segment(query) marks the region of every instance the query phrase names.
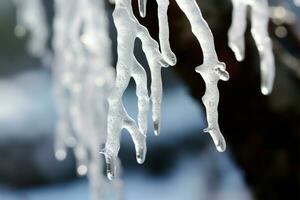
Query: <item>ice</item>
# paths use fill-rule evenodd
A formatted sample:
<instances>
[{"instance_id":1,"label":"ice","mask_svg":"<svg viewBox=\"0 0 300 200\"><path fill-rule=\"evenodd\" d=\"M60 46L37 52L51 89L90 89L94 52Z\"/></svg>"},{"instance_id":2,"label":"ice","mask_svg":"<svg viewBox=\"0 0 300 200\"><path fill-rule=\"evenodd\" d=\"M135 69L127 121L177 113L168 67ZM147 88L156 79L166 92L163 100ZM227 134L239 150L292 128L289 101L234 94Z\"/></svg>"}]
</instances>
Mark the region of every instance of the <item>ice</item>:
<instances>
[{"instance_id":1,"label":"ice","mask_svg":"<svg viewBox=\"0 0 300 200\"><path fill-rule=\"evenodd\" d=\"M220 131L218 123L218 111L217 111L219 99L219 94L217 86L219 80L227 81L229 78L229 74L227 73L225 64L219 61L215 49L213 36L209 27L202 15L196 1L192 0L176 0L177 4L187 17L191 24L192 31L198 40L202 48L204 61L202 65L196 68L196 72L200 73L206 84L206 91L202 99L206 109L208 127L204 132L209 132L215 144L218 151L223 152L226 147L226 142ZM171 50L169 40L169 31L167 11L168 10L169 0L157 0L158 7L159 27L159 37L162 54L166 61L171 65L176 65L176 56Z\"/></svg>"},{"instance_id":2,"label":"ice","mask_svg":"<svg viewBox=\"0 0 300 200\"><path fill-rule=\"evenodd\" d=\"M17 12L17 24L15 28L15 34L19 37L23 37L28 31L29 35L29 40L27 44L28 49L31 54L36 57L42 58L46 58L49 52L47 44L49 37L49 33L46 16L45 8L43 7L42 0L13 0L16 6Z\"/></svg>"},{"instance_id":3,"label":"ice","mask_svg":"<svg viewBox=\"0 0 300 200\"><path fill-rule=\"evenodd\" d=\"M159 29L160 29L159 36L162 54L160 54L158 45L150 36L146 28L139 24L132 11L131 0L117 0L115 10L113 14L115 24L118 34L118 51L117 74L115 85L109 98L108 131L108 135L105 148L103 152L106 158L108 178L113 179L117 170L116 161L120 147L120 133L123 128L128 130L135 145L137 163L143 163L145 159L146 151L147 115L149 105L148 96L146 74L142 66L139 64L134 55L134 43L137 38L141 39L144 53L145 52L151 71L151 89L152 117L154 125L154 131L157 136L160 130L160 109L162 94L161 74L160 73L161 67L165 67L176 64L176 57L170 48L169 37L169 30L167 13L169 2L168 0L157 0L158 7ZM220 131L218 123L218 108L219 94L217 84L220 79L226 81L229 79L229 75L226 71L224 63L219 62L215 49L213 37L209 27L203 18L200 10L196 2L189 0L175 0L186 15L191 23L193 32L203 48L204 61L203 65L196 68L196 71L201 74L206 84L206 90L203 101L206 108L208 127L206 130L212 137L218 151L224 151L226 147L225 140ZM138 124L128 115L123 105L122 96L126 89L131 78L135 80L136 84L138 101ZM146 13L145 5L146 1L139 1L139 7L141 16L145 17Z\"/></svg>"},{"instance_id":4,"label":"ice","mask_svg":"<svg viewBox=\"0 0 300 200\"><path fill-rule=\"evenodd\" d=\"M111 180L115 177L117 168L117 158L120 146L120 135L123 128L127 129L131 136L135 146L137 162L141 164L145 159L147 149L146 144L147 122L147 115L149 108L149 101L151 98L152 108L152 117L154 125L155 133L159 135L160 125L160 113L162 94L161 67L168 67L168 65L163 59L159 50L159 46L156 41L152 39L147 29L139 23L133 13L131 0L116 0L113 15L114 22L118 33L117 39L118 43L118 59L116 68L117 72L115 84L109 97L108 130L107 141L103 152L106 158L108 176ZM123 105L122 97L132 77L136 84L136 92L138 100L138 124L128 115L126 110ZM134 55L134 43L137 38L141 40L143 50L146 56L151 72L151 97L149 98L147 86L147 77L144 69ZM144 6L145 1L138 2Z\"/></svg>"},{"instance_id":5,"label":"ice","mask_svg":"<svg viewBox=\"0 0 300 200\"><path fill-rule=\"evenodd\" d=\"M53 61L53 92L57 110L58 119L55 134L55 155L58 160L64 160L67 155L67 147L73 148L76 160L78 175L87 175L89 179L92 199L102 199L107 195L108 191L116 193L115 198L120 200L121 196L122 185L120 181L108 182L102 172L104 163L99 153L101 146L106 142L108 104L107 100L108 94L114 82L114 70L111 65L111 58L112 52L111 41L109 35L108 20L106 15L104 1L94 0L55 0L55 12L52 43L54 52ZM29 50L34 56L42 58L48 53L48 30L45 10L41 0L15 0L17 7L17 16L18 24L15 31L18 36L23 36L28 30L30 33Z\"/></svg>"},{"instance_id":6,"label":"ice","mask_svg":"<svg viewBox=\"0 0 300 200\"><path fill-rule=\"evenodd\" d=\"M245 32L247 24L247 6L251 6L251 24L252 22L251 32L254 39L259 52L260 58L261 80L261 91L264 95L268 95L272 92L273 84L275 76L275 70L274 57L272 49L272 43L268 33L269 12L267 0L232 0L233 6L232 23L228 33L229 43L230 48L233 50L238 61L242 61L245 56Z\"/></svg>"},{"instance_id":7,"label":"ice","mask_svg":"<svg viewBox=\"0 0 300 200\"><path fill-rule=\"evenodd\" d=\"M203 54L203 65L196 67L196 72L200 73L205 82L206 90L202 100L206 109L206 113L208 126L204 131L209 133L213 140L218 151L223 152L226 148L226 143L224 138L219 128L218 119L218 113L219 93L217 85L219 80L227 81L229 77L225 64L219 61L215 49L213 36L211 31L208 25L205 20L202 16L201 11L198 6L195 0L175 0L180 8L185 14L190 22L192 31L198 40L202 48Z\"/></svg>"},{"instance_id":8,"label":"ice","mask_svg":"<svg viewBox=\"0 0 300 200\"><path fill-rule=\"evenodd\" d=\"M173 66L176 64L177 60L176 56L172 51L170 47L169 38L169 28L168 17L167 13L169 4L169 0L157 0L158 8L159 28L159 38L160 46L163 57L168 63L169 65Z\"/></svg>"},{"instance_id":9,"label":"ice","mask_svg":"<svg viewBox=\"0 0 300 200\"><path fill-rule=\"evenodd\" d=\"M161 68L175 65L177 61L175 54L171 50L169 39L168 10L169 0L158 0L159 37L160 45L151 37L147 29L139 23L133 13L131 0L109 0L116 5L112 16L117 30L118 58L116 69L116 79L111 63L111 41L109 37L107 19L104 6L105 1L93 0L55 0L55 9L53 47L54 51L53 70L53 88L54 98L57 106L58 118L55 141L55 156L62 161L67 155L67 147L73 148L77 163L77 171L79 175L88 175L90 180L93 199L99 199L104 192L107 183L101 172L103 164L98 153L101 145L105 143L105 148L100 152L105 155L108 178L113 180L120 173L118 155L120 147L120 135L122 129L127 129L131 136L135 146L137 163L143 163L146 155L147 114L151 103L153 124L155 136L160 134L161 115L162 87ZM218 151L225 151L226 143L220 131L218 123L218 111L219 93L217 85L219 80L227 81L229 77L225 64L219 61L215 49L213 36L208 25L202 16L201 12L195 0L176 0L177 4L187 17L191 24L192 31L202 47L204 60L201 66L196 67L196 71L203 77L206 85L206 90L202 100L205 106L208 126L205 131L211 135ZM137 122L130 117L123 105L122 97L132 77L136 84L136 93L138 100L138 111ZM147 86L147 76L144 68L137 60L134 54L135 39L141 39L142 47L150 68L151 78L151 92L150 97ZM43 26L47 27L43 16L35 22L28 13L30 23L35 23L34 27L28 25L33 32ZM44 11L41 2L37 0L26 0L35 3L30 9L42 16ZM139 0L138 5L141 17L146 17L146 0ZM46 46L45 41L37 43ZM22 11L28 11L29 7ZM43 50L38 52L43 54Z\"/></svg>"},{"instance_id":10,"label":"ice","mask_svg":"<svg viewBox=\"0 0 300 200\"><path fill-rule=\"evenodd\" d=\"M114 71L111 65L111 56L112 52L111 43L108 30L108 20L106 15L104 1L94 0L55 0L55 8L54 31L53 47L55 52L53 69L54 79L54 95L58 111L58 119L56 131L55 150L57 159L62 160L66 155L66 148L69 147L73 148L77 165L77 171L78 175L86 175L89 177L92 199L103 199L110 187L118 194L121 194L121 186L118 180L112 183L108 182L102 172L104 164L103 160L99 154L101 146L105 144L107 129L107 116L108 108L107 97L114 81Z\"/></svg>"},{"instance_id":11,"label":"ice","mask_svg":"<svg viewBox=\"0 0 300 200\"><path fill-rule=\"evenodd\" d=\"M140 15L141 17L145 17L146 15L146 10L147 0L140 0L138 1L139 3L139 9Z\"/></svg>"}]
</instances>

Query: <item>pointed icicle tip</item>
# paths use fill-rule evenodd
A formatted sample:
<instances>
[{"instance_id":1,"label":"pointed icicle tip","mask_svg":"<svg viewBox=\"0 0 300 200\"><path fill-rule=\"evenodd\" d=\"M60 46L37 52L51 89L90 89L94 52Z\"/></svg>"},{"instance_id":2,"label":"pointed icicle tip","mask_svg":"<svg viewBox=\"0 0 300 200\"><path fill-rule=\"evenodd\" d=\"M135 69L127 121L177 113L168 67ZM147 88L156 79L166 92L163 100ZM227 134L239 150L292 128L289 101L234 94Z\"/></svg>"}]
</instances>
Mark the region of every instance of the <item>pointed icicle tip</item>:
<instances>
[{"instance_id":1,"label":"pointed icicle tip","mask_svg":"<svg viewBox=\"0 0 300 200\"><path fill-rule=\"evenodd\" d=\"M218 152L224 152L226 149L226 142L224 138L221 134L219 135L218 136L213 133L214 129L212 128L207 128L202 131L204 132L210 133L210 135L211 135L216 148Z\"/></svg>"},{"instance_id":2,"label":"pointed icicle tip","mask_svg":"<svg viewBox=\"0 0 300 200\"><path fill-rule=\"evenodd\" d=\"M109 180L111 180L115 179L116 173L116 165L113 157L106 155L105 156L106 162L107 176Z\"/></svg>"},{"instance_id":3,"label":"pointed icicle tip","mask_svg":"<svg viewBox=\"0 0 300 200\"><path fill-rule=\"evenodd\" d=\"M87 166L82 164L83 165L79 165L77 168L77 174L80 176L85 176L87 174L88 170Z\"/></svg>"},{"instance_id":4,"label":"pointed icicle tip","mask_svg":"<svg viewBox=\"0 0 300 200\"><path fill-rule=\"evenodd\" d=\"M262 94L265 95L270 95L271 93L271 89L267 88L266 86L262 86L261 89Z\"/></svg>"},{"instance_id":5,"label":"pointed icicle tip","mask_svg":"<svg viewBox=\"0 0 300 200\"><path fill-rule=\"evenodd\" d=\"M138 7L139 5L139 10L140 16L144 18L145 16L146 18L146 12L147 0L139 0L138 5L139 3Z\"/></svg>"},{"instance_id":6,"label":"pointed icicle tip","mask_svg":"<svg viewBox=\"0 0 300 200\"><path fill-rule=\"evenodd\" d=\"M226 144L225 140L220 141L217 145L216 143L216 147L217 151L222 152L224 152L226 149Z\"/></svg>"},{"instance_id":7,"label":"pointed icicle tip","mask_svg":"<svg viewBox=\"0 0 300 200\"><path fill-rule=\"evenodd\" d=\"M154 133L157 137L160 133L160 122L156 120L156 121L153 122L154 129Z\"/></svg>"},{"instance_id":8,"label":"pointed icicle tip","mask_svg":"<svg viewBox=\"0 0 300 200\"><path fill-rule=\"evenodd\" d=\"M66 151L64 149L60 149L55 152L55 156L58 161L62 161L65 160L65 159L67 155Z\"/></svg>"},{"instance_id":9,"label":"pointed icicle tip","mask_svg":"<svg viewBox=\"0 0 300 200\"><path fill-rule=\"evenodd\" d=\"M147 151L146 147L141 147L137 149L136 155L136 159L139 164L143 164L145 161L146 155L146 151Z\"/></svg>"},{"instance_id":10,"label":"pointed icicle tip","mask_svg":"<svg viewBox=\"0 0 300 200\"><path fill-rule=\"evenodd\" d=\"M113 180L114 180L116 176L117 166L114 158L107 153L105 148L101 149L99 153L103 155L104 155L105 159L106 165L107 178L112 181Z\"/></svg>"}]
</instances>

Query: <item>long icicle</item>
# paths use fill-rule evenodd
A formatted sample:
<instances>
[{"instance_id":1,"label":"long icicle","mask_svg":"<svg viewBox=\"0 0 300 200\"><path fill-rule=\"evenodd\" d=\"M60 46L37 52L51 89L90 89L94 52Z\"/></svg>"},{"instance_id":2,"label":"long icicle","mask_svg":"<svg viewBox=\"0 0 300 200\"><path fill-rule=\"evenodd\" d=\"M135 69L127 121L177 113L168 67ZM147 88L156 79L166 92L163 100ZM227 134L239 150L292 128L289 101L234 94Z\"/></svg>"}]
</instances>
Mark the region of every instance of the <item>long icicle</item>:
<instances>
[{"instance_id":1,"label":"long icicle","mask_svg":"<svg viewBox=\"0 0 300 200\"><path fill-rule=\"evenodd\" d=\"M113 179L115 177L117 168L116 161L120 146L120 135L123 128L127 129L131 136L135 145L137 163L144 163L146 152L147 114L149 107L149 99L147 87L147 79L145 70L136 59L134 55L134 43L137 37L142 41L142 47L147 59L151 72L151 90L152 116L154 123L154 128L157 133L159 132L160 122L160 110L162 94L161 72L161 67L169 67L163 59L159 51L159 47L155 40L152 39L147 29L138 22L133 13L131 2L131 0L115 0L115 9L113 13L113 17L118 34L118 49L117 74L115 84L109 98L108 129L108 134L104 152L107 164L107 172L109 179ZM122 98L124 92L128 85L131 78L133 78L136 84L136 92L138 99L138 126L136 123L127 113L123 105Z\"/></svg>"},{"instance_id":2,"label":"long icicle","mask_svg":"<svg viewBox=\"0 0 300 200\"><path fill-rule=\"evenodd\" d=\"M224 63L218 61L218 58L215 49L213 36L209 27L202 15L200 10L195 0L176 0L176 1L180 8L185 14L190 22L192 27L192 31L198 40L202 48L204 61L202 65L196 68L196 72L200 73L206 84L206 91L202 99L206 110L208 127L203 131L209 132L213 140L218 151L223 152L226 148L226 142L219 128L218 119L218 111L217 111L219 99L219 92L217 86L219 80L227 81L229 79L229 75L226 71L226 67ZM157 0L158 7L159 27L160 32L159 36L162 53L167 62L171 65L176 64L176 58L170 47L169 38L169 29L167 15L169 0Z\"/></svg>"},{"instance_id":3,"label":"long icicle","mask_svg":"<svg viewBox=\"0 0 300 200\"><path fill-rule=\"evenodd\" d=\"M89 179L92 199L103 199L108 193L108 191L114 190L117 199L120 199L121 189L120 181L117 180L112 183L108 183L102 173L104 163L99 156L100 145L105 143L107 130L106 131L107 114L108 110L107 97L114 80L114 71L111 65L111 43L108 31L108 20L106 16L104 5L104 1L92 0L78 0L70 2L63 0L56 0L55 4L56 14L54 22L54 29L55 31L53 44L55 52L54 74L55 94L55 98L59 109L58 111L59 117L55 141L56 155L58 159L64 159L66 155L66 147L72 147L76 158L77 172L80 176L87 174ZM73 142L70 145L70 137Z\"/></svg>"},{"instance_id":4,"label":"long icicle","mask_svg":"<svg viewBox=\"0 0 300 200\"><path fill-rule=\"evenodd\" d=\"M200 73L205 82L206 86L206 90L202 100L206 109L206 113L208 126L205 130L205 132L209 132L213 140L218 151L223 152L226 148L226 143L224 138L219 128L218 119L218 111L219 93L217 85L219 80L227 81L229 79L229 75L226 69L225 63L218 61L218 57L215 50L213 35L208 25L205 20L202 16L201 11L198 6L195 0L175 0L181 9L185 14L189 20L191 24L193 33L198 40L202 48L203 54L203 65L196 67L196 72Z\"/></svg>"},{"instance_id":5,"label":"long icicle","mask_svg":"<svg viewBox=\"0 0 300 200\"><path fill-rule=\"evenodd\" d=\"M261 80L261 92L265 95L269 95L272 91L275 75L275 70L274 57L272 49L272 43L268 33L269 11L268 4L268 0L232 0L233 6L232 23L228 33L229 43L230 48L233 50L238 61L243 61L245 54L245 34L247 18L247 6L251 6L251 19L252 25L251 32L254 39L259 52L260 58Z\"/></svg>"},{"instance_id":6,"label":"long icicle","mask_svg":"<svg viewBox=\"0 0 300 200\"><path fill-rule=\"evenodd\" d=\"M226 142L219 128L218 119L218 112L219 92L217 86L219 80L227 81L229 78L229 74L227 73L225 64L219 61L215 49L213 36L209 27L202 15L200 10L195 0L176 0L177 3L182 11L184 12L191 24L193 34L196 36L202 48L204 60L202 66L196 67L196 72L200 73L206 84L206 90L202 99L206 110L208 127L203 131L209 132L213 140L218 151L223 152L226 148ZM167 15L169 0L157 0L158 6L159 27L160 31L159 38L163 56L170 65L174 65L176 62L176 58L171 50L169 42L169 29Z\"/></svg>"}]
</instances>

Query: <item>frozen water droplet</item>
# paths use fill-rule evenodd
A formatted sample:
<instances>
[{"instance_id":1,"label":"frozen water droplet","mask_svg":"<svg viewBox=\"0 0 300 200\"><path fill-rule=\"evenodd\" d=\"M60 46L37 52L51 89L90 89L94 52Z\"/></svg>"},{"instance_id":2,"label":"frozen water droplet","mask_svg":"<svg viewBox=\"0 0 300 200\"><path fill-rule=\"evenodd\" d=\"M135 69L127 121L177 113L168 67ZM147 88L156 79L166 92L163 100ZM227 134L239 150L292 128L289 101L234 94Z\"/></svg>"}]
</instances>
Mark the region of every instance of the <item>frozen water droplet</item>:
<instances>
[{"instance_id":1,"label":"frozen water droplet","mask_svg":"<svg viewBox=\"0 0 300 200\"><path fill-rule=\"evenodd\" d=\"M106 154L105 155L106 164L107 176L109 180L111 180L115 179L116 173L117 167L116 169L115 159L112 157Z\"/></svg>"},{"instance_id":2,"label":"frozen water droplet","mask_svg":"<svg viewBox=\"0 0 300 200\"><path fill-rule=\"evenodd\" d=\"M160 122L156 120L156 121L153 122L154 128L154 133L157 137L160 133Z\"/></svg>"},{"instance_id":3,"label":"frozen water droplet","mask_svg":"<svg viewBox=\"0 0 300 200\"><path fill-rule=\"evenodd\" d=\"M65 150L64 149L60 149L55 152L55 156L57 160L62 161L66 158L66 154L67 155Z\"/></svg>"},{"instance_id":4,"label":"frozen water droplet","mask_svg":"<svg viewBox=\"0 0 300 200\"><path fill-rule=\"evenodd\" d=\"M177 59L176 55L172 52L171 51L165 54L163 54L164 59L166 60L167 64L173 66L177 63Z\"/></svg>"},{"instance_id":5,"label":"frozen water droplet","mask_svg":"<svg viewBox=\"0 0 300 200\"><path fill-rule=\"evenodd\" d=\"M208 133L209 133L209 131L213 130L210 128L205 128L203 131L203 132Z\"/></svg>"},{"instance_id":6,"label":"frozen water droplet","mask_svg":"<svg viewBox=\"0 0 300 200\"><path fill-rule=\"evenodd\" d=\"M145 17L146 15L146 10L147 0L139 0L138 2L139 6L139 10L140 14L141 17Z\"/></svg>"},{"instance_id":7,"label":"frozen water droplet","mask_svg":"<svg viewBox=\"0 0 300 200\"><path fill-rule=\"evenodd\" d=\"M205 129L202 131L206 132L210 134L212 138L216 148L219 152L224 152L226 149L226 142L223 136L218 129L210 128L209 127Z\"/></svg>"},{"instance_id":8,"label":"frozen water droplet","mask_svg":"<svg viewBox=\"0 0 300 200\"><path fill-rule=\"evenodd\" d=\"M138 147L137 151L136 152L136 159L139 164L143 164L145 160L146 156L147 149L145 145L144 147Z\"/></svg>"},{"instance_id":9,"label":"frozen water droplet","mask_svg":"<svg viewBox=\"0 0 300 200\"><path fill-rule=\"evenodd\" d=\"M87 166L85 165L79 165L77 168L77 172L79 176L85 176L87 174L88 170Z\"/></svg>"},{"instance_id":10,"label":"frozen water droplet","mask_svg":"<svg viewBox=\"0 0 300 200\"><path fill-rule=\"evenodd\" d=\"M220 79L224 81L228 81L230 77L228 71L227 73L225 64L220 62L216 67L215 69L217 73L218 74Z\"/></svg>"},{"instance_id":11,"label":"frozen water droplet","mask_svg":"<svg viewBox=\"0 0 300 200\"><path fill-rule=\"evenodd\" d=\"M228 44L230 48L231 48L235 55L236 59L240 62L244 60L244 47L242 47L236 43L232 42L229 42ZM242 42L244 42L243 40Z\"/></svg>"},{"instance_id":12,"label":"frozen water droplet","mask_svg":"<svg viewBox=\"0 0 300 200\"><path fill-rule=\"evenodd\" d=\"M269 89L267 87L263 86L262 85L261 90L262 94L265 95L269 95L270 93Z\"/></svg>"},{"instance_id":13,"label":"frozen water droplet","mask_svg":"<svg viewBox=\"0 0 300 200\"><path fill-rule=\"evenodd\" d=\"M216 147L219 152L224 152L226 149L226 145L225 141L220 142L217 146L216 144Z\"/></svg>"},{"instance_id":14,"label":"frozen water droplet","mask_svg":"<svg viewBox=\"0 0 300 200\"><path fill-rule=\"evenodd\" d=\"M167 62L163 59L161 59L160 62L161 67L168 68L169 66L168 62Z\"/></svg>"}]
</instances>

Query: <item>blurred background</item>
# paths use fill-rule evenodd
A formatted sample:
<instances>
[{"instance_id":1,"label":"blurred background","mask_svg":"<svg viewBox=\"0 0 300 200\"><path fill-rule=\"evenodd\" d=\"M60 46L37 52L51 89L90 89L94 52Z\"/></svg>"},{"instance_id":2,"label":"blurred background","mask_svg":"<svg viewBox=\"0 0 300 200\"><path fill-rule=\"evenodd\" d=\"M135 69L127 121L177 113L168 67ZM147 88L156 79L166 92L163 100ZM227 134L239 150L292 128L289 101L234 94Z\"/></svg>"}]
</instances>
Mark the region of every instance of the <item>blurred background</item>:
<instances>
[{"instance_id":1,"label":"blurred background","mask_svg":"<svg viewBox=\"0 0 300 200\"><path fill-rule=\"evenodd\" d=\"M294 5L292 0L270 0L270 9L271 17L270 28L276 60L276 78L273 93L269 96L263 96L260 92L260 79L258 53L249 30L247 30L246 59L241 64L236 61L232 52L227 45L227 33L231 20L232 5L229 0L198 0L204 16L210 26L215 37L215 44L220 60L226 63L231 77L230 81L219 83L220 92L219 119L221 129L228 143L228 150L224 153L217 152L209 135L201 130L207 126L201 98L205 89L203 80L193 69L202 62L201 48L191 32L189 23L174 1L171 1L169 13L171 46L178 58L178 65L163 70L164 92L162 111L162 128L160 137L154 137L152 126L149 122L148 150L146 162L142 166L136 163L133 144L127 133L122 134L122 144L120 155L123 167L124 199L199 200L268 200L285 199L289 196L294 199L300 199L300 20L300 10ZM65 161L59 162L54 158L53 141L56 117L51 88L51 69L42 65L41 61L30 56L26 50L26 38L18 38L13 34L16 23L16 10L11 0L0 0L0 200L64 200L69 199L78 200L89 199L89 191L87 179L76 177L74 156L71 151ZM158 39L158 31L155 1L148 1L148 16L140 21L147 27L154 38ZM135 116L137 112L136 99L133 83L123 98L130 114ZM44 0L50 25L53 17L53 0ZM138 41L136 47L136 54L141 62L147 65ZM116 48L116 34L110 18L112 38L115 52ZM108 12L112 12L113 6L107 5ZM136 11L136 1L133 2Z\"/></svg>"}]
</instances>

